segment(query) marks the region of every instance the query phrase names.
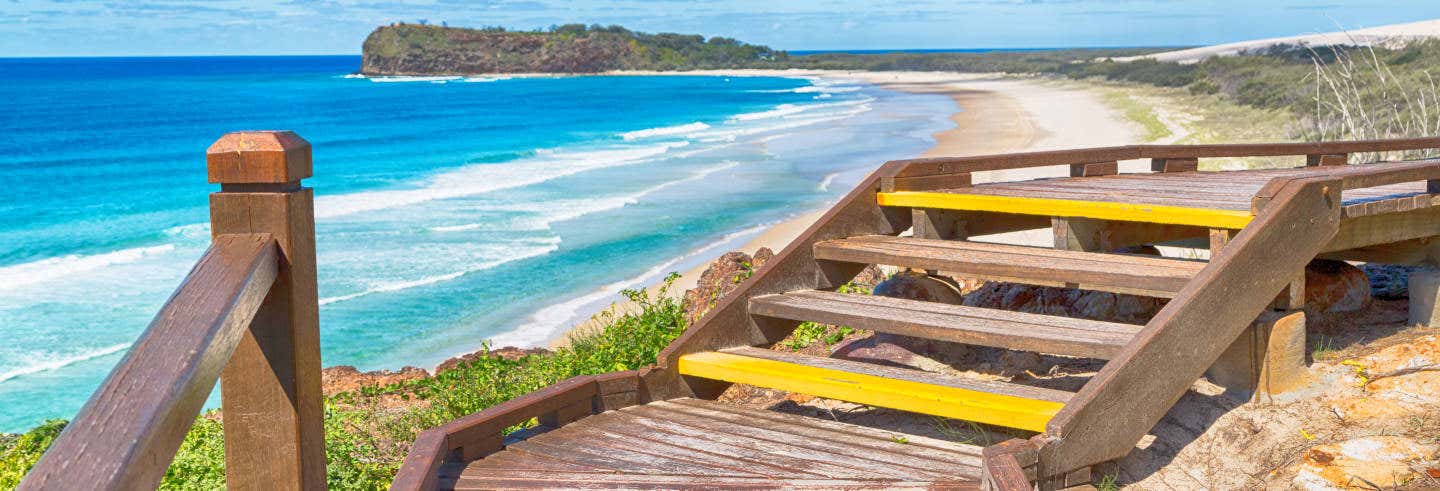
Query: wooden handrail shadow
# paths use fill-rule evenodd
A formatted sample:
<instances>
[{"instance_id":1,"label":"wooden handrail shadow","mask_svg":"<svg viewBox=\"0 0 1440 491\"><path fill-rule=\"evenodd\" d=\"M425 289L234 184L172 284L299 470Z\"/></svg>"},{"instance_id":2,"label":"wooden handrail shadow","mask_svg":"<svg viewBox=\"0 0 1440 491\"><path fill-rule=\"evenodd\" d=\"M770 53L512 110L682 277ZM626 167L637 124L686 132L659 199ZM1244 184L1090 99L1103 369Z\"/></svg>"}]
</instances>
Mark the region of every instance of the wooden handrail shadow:
<instances>
[{"instance_id":1,"label":"wooden handrail shadow","mask_svg":"<svg viewBox=\"0 0 1440 491\"><path fill-rule=\"evenodd\" d=\"M222 137L206 151L210 182L222 185L211 197L212 245L105 381L18 486L23 490L74 489L139 489L156 488L218 379L222 379L227 486L251 489L324 489L326 481L321 396L312 191L299 183L311 175L310 144L293 133L281 131L235 132Z\"/></svg>"}]
</instances>

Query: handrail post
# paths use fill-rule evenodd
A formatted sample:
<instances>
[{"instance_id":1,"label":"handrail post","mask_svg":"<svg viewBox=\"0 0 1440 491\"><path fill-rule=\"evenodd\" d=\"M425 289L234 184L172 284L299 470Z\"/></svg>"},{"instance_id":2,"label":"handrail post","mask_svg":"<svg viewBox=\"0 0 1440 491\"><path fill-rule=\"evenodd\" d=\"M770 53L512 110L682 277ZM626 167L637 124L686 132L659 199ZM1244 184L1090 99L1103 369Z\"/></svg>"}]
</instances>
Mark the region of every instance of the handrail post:
<instances>
[{"instance_id":1,"label":"handrail post","mask_svg":"<svg viewBox=\"0 0 1440 491\"><path fill-rule=\"evenodd\" d=\"M312 176L311 144L290 131L249 131L226 134L209 147L207 154L208 181L222 185L220 191L210 195L212 236L240 233L269 233L277 240L281 254L278 276L244 337L221 375L227 486L233 489L322 489L326 486L314 222L312 189L301 186L301 179Z\"/></svg>"}]
</instances>

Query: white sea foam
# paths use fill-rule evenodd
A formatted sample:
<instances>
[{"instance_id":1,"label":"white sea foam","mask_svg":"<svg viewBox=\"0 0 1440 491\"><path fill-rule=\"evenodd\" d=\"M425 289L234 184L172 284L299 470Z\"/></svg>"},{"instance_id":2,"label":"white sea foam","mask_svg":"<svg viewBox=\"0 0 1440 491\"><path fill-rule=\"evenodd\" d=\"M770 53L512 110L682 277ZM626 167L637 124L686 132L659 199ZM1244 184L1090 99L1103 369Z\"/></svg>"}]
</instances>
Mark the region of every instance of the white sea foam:
<instances>
[{"instance_id":1,"label":"white sea foam","mask_svg":"<svg viewBox=\"0 0 1440 491\"><path fill-rule=\"evenodd\" d=\"M829 173L821 180L816 189L821 192L828 192L830 186L837 177L838 177L839 173Z\"/></svg>"},{"instance_id":2,"label":"white sea foam","mask_svg":"<svg viewBox=\"0 0 1440 491\"><path fill-rule=\"evenodd\" d=\"M850 114L836 116L787 119L775 124L762 126L742 127L720 131L710 132L701 135L697 135L698 141L705 143L720 142L731 142L736 141L738 137L767 133L813 125L819 123L842 120L849 116Z\"/></svg>"},{"instance_id":3,"label":"white sea foam","mask_svg":"<svg viewBox=\"0 0 1440 491\"><path fill-rule=\"evenodd\" d=\"M504 264L547 254L557 250L560 241L558 237L536 240L529 240L503 245L504 256L476 264L457 271L406 281L376 282L366 289L353 293L320 299L318 303L322 306L353 299L377 293L393 292L450 281L468 274L493 268Z\"/></svg>"},{"instance_id":4,"label":"white sea foam","mask_svg":"<svg viewBox=\"0 0 1440 491\"><path fill-rule=\"evenodd\" d=\"M0 383L23 376L58 369L67 366L120 352L130 347L130 344L119 344L67 356L63 355L46 354L35 357L39 359L27 365L0 373Z\"/></svg>"},{"instance_id":5,"label":"white sea foam","mask_svg":"<svg viewBox=\"0 0 1440 491\"><path fill-rule=\"evenodd\" d=\"M369 81L376 83L396 83L419 82L446 82L454 80L459 80L463 78L459 76L384 76L382 77L367 77Z\"/></svg>"},{"instance_id":6,"label":"white sea foam","mask_svg":"<svg viewBox=\"0 0 1440 491\"><path fill-rule=\"evenodd\" d=\"M167 236L185 239L209 238L211 231L210 224L206 223L191 224L171 227L164 230L163 233Z\"/></svg>"},{"instance_id":7,"label":"white sea foam","mask_svg":"<svg viewBox=\"0 0 1440 491\"><path fill-rule=\"evenodd\" d=\"M816 93L823 94L846 93L859 91L863 87L855 86L838 86L816 85L812 85L786 89L768 89L754 90L748 91L754 93Z\"/></svg>"},{"instance_id":8,"label":"white sea foam","mask_svg":"<svg viewBox=\"0 0 1440 491\"><path fill-rule=\"evenodd\" d=\"M542 308L530 316L526 323L512 330L493 337L490 342L494 346L531 346L541 344L555 335L563 328L583 320L582 313L587 308L617 296L622 290L638 287L655 280L674 270L676 266L690 259L711 253L715 250L758 234L774 225L773 221L727 234L713 242L661 263L632 278L608 284L588 294Z\"/></svg>"},{"instance_id":9,"label":"white sea foam","mask_svg":"<svg viewBox=\"0 0 1440 491\"><path fill-rule=\"evenodd\" d=\"M855 86L834 86L814 85L794 89L794 93L828 93L832 94L837 93L844 93L855 92L861 90L861 87Z\"/></svg>"},{"instance_id":10,"label":"white sea foam","mask_svg":"<svg viewBox=\"0 0 1440 491\"><path fill-rule=\"evenodd\" d=\"M155 246L133 248L92 255L71 255L48 258L30 262L0 267L0 290L12 289L45 282L71 275L103 268L114 265L132 263L145 258L171 252L176 248L172 243Z\"/></svg>"},{"instance_id":11,"label":"white sea foam","mask_svg":"<svg viewBox=\"0 0 1440 491\"><path fill-rule=\"evenodd\" d=\"M688 124L639 130L622 133L620 136L627 141L632 141L638 139L662 136L669 136L685 134L703 130L710 128L710 125L702 122L693 122Z\"/></svg>"},{"instance_id":12,"label":"white sea foam","mask_svg":"<svg viewBox=\"0 0 1440 491\"><path fill-rule=\"evenodd\" d=\"M605 197L570 200L551 200L534 203L524 203L504 204L485 207L480 210L518 212L539 214L535 218L519 222L499 225L510 231L550 231L553 224L571 220L595 213L613 210L638 203L642 198L675 186L699 180L718 172L735 168L740 162L726 161L718 165L699 170L686 177L658 184L630 194ZM431 227L431 232L456 232L483 229L492 224L478 223Z\"/></svg>"},{"instance_id":13,"label":"white sea foam","mask_svg":"<svg viewBox=\"0 0 1440 491\"><path fill-rule=\"evenodd\" d=\"M780 104L773 109L764 111L740 114L730 118L731 121L752 121L761 119L776 118L799 113L813 108L815 106L809 106L790 104Z\"/></svg>"},{"instance_id":14,"label":"white sea foam","mask_svg":"<svg viewBox=\"0 0 1440 491\"><path fill-rule=\"evenodd\" d=\"M504 80L508 80L510 77L465 77L462 82L473 83L483 83L494 82Z\"/></svg>"},{"instance_id":15,"label":"white sea foam","mask_svg":"<svg viewBox=\"0 0 1440 491\"><path fill-rule=\"evenodd\" d=\"M534 157L506 163L473 165L432 177L422 188L372 191L317 197L315 215L321 219L422 203L434 200L463 197L536 184L558 178L592 170L640 163L660 156L672 149L689 145L685 140L639 147L630 147L579 152L543 150Z\"/></svg>"}]
</instances>

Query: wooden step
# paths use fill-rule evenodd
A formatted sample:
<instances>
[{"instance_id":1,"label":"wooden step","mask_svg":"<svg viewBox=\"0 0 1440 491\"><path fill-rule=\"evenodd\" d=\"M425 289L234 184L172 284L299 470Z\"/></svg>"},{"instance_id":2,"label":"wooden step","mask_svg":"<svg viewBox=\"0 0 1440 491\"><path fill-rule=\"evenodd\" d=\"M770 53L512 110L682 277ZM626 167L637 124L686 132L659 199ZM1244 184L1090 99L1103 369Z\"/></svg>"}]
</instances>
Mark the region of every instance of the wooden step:
<instances>
[{"instance_id":1,"label":"wooden step","mask_svg":"<svg viewBox=\"0 0 1440 491\"><path fill-rule=\"evenodd\" d=\"M816 259L865 264L880 264L939 271L951 275L1051 286L1070 287L1171 298L1208 263L1132 254L1084 252L1012 245L874 235L818 242L813 246Z\"/></svg>"},{"instance_id":2,"label":"wooden step","mask_svg":"<svg viewBox=\"0 0 1440 491\"><path fill-rule=\"evenodd\" d=\"M684 375L740 383L882 407L1040 432L1073 394L1064 391L999 382L962 378L909 369L875 365L853 361L796 354L751 347L741 347L712 352L693 353L680 357L677 370Z\"/></svg>"},{"instance_id":3,"label":"wooden step","mask_svg":"<svg viewBox=\"0 0 1440 491\"><path fill-rule=\"evenodd\" d=\"M1126 345L1143 326L902 299L879 296L807 290L783 294L758 296L750 299L749 312L753 315L801 321L811 321L936 340L1073 356L1107 359Z\"/></svg>"}]
</instances>

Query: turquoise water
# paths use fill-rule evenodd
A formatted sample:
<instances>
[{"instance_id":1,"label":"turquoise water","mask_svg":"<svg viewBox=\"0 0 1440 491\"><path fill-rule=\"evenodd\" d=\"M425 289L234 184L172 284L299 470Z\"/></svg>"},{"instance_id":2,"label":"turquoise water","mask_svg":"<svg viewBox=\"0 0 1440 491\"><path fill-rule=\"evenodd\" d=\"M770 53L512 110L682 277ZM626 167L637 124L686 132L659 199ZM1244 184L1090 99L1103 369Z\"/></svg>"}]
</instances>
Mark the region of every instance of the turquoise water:
<instances>
[{"instance_id":1,"label":"turquoise water","mask_svg":"<svg viewBox=\"0 0 1440 491\"><path fill-rule=\"evenodd\" d=\"M933 143L929 135L946 128L955 103L940 96L900 94L857 83L793 78L700 77L448 78L373 79L345 77L359 65L359 57L258 57L254 58L0 59L0 169L7 187L0 198L0 431L20 431L45 418L73 416L202 253L208 241L204 150L219 134L238 129L293 129L314 146L317 237L324 363L368 369L429 366L492 339L496 345L538 345L616 298L619 289L653 282L669 271L685 270L749 238L769 224L828 204L883 160L912 156Z\"/></svg>"}]
</instances>

